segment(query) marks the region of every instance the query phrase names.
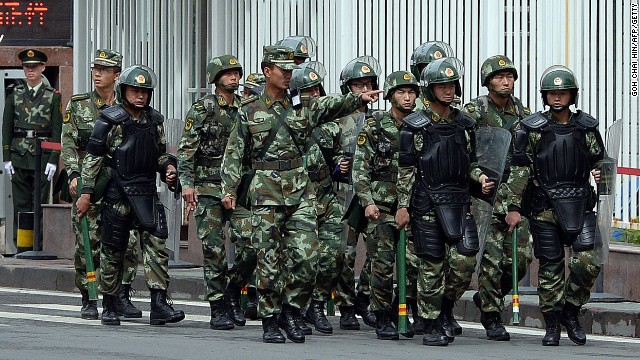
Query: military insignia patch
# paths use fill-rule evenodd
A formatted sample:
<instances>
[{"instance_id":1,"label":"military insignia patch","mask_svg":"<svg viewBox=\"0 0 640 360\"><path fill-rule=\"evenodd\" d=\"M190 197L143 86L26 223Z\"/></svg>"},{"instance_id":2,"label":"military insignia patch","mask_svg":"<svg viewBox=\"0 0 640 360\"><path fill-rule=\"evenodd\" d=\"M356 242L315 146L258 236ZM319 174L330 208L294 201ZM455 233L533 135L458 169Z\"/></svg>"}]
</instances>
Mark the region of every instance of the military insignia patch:
<instances>
[{"instance_id":1,"label":"military insignia patch","mask_svg":"<svg viewBox=\"0 0 640 360\"><path fill-rule=\"evenodd\" d=\"M454 71L450 68L446 68L445 71L445 75L448 77L450 77L454 76Z\"/></svg>"},{"instance_id":2,"label":"military insignia patch","mask_svg":"<svg viewBox=\"0 0 640 360\"><path fill-rule=\"evenodd\" d=\"M145 77L143 77L145 76L141 74L139 75L135 78L135 81L140 84L144 84L146 81Z\"/></svg>"},{"instance_id":3,"label":"military insignia patch","mask_svg":"<svg viewBox=\"0 0 640 360\"><path fill-rule=\"evenodd\" d=\"M34 57L35 54L34 53L32 50L30 50L27 52L27 56L30 57Z\"/></svg>"},{"instance_id":4,"label":"military insignia patch","mask_svg":"<svg viewBox=\"0 0 640 360\"><path fill-rule=\"evenodd\" d=\"M289 59L293 59L294 57L294 53L292 52L290 53L289 54Z\"/></svg>"},{"instance_id":5,"label":"military insignia patch","mask_svg":"<svg viewBox=\"0 0 640 360\"><path fill-rule=\"evenodd\" d=\"M318 75L314 72L310 72L309 77L310 79L314 81L318 79Z\"/></svg>"},{"instance_id":6,"label":"military insignia patch","mask_svg":"<svg viewBox=\"0 0 640 360\"><path fill-rule=\"evenodd\" d=\"M253 81L254 77L253 74L250 74L247 79L247 81Z\"/></svg>"},{"instance_id":7,"label":"military insignia patch","mask_svg":"<svg viewBox=\"0 0 640 360\"><path fill-rule=\"evenodd\" d=\"M559 77L555 77L553 81L554 85L561 85L562 83L562 79Z\"/></svg>"},{"instance_id":8,"label":"military insignia patch","mask_svg":"<svg viewBox=\"0 0 640 360\"><path fill-rule=\"evenodd\" d=\"M97 99L96 101L96 105L101 106L102 106L102 101L101 99Z\"/></svg>"},{"instance_id":9,"label":"military insignia patch","mask_svg":"<svg viewBox=\"0 0 640 360\"><path fill-rule=\"evenodd\" d=\"M411 79L411 76L407 73L406 72L403 76L403 79L408 81L409 80Z\"/></svg>"},{"instance_id":10,"label":"military insignia patch","mask_svg":"<svg viewBox=\"0 0 640 360\"><path fill-rule=\"evenodd\" d=\"M423 99L423 104L428 107L429 105L430 107L430 102L426 99Z\"/></svg>"},{"instance_id":11,"label":"military insignia patch","mask_svg":"<svg viewBox=\"0 0 640 360\"><path fill-rule=\"evenodd\" d=\"M300 52L306 54L308 51L305 45L303 44L301 44L300 47Z\"/></svg>"},{"instance_id":12,"label":"military insignia patch","mask_svg":"<svg viewBox=\"0 0 640 360\"><path fill-rule=\"evenodd\" d=\"M65 113L65 117L64 115L63 121L64 123L68 123L70 120L70 112L68 111L66 112Z\"/></svg>"},{"instance_id":13,"label":"military insignia patch","mask_svg":"<svg viewBox=\"0 0 640 360\"><path fill-rule=\"evenodd\" d=\"M184 130L187 131L191 130L191 129L193 125L193 119L191 118L187 118L187 121L186 119Z\"/></svg>"},{"instance_id":14,"label":"military insignia patch","mask_svg":"<svg viewBox=\"0 0 640 360\"><path fill-rule=\"evenodd\" d=\"M227 105L227 102L225 98L221 96L218 99L218 104L221 106Z\"/></svg>"},{"instance_id":15,"label":"military insignia patch","mask_svg":"<svg viewBox=\"0 0 640 360\"><path fill-rule=\"evenodd\" d=\"M504 67L506 64L506 62L502 59L500 59L498 63L498 64L500 67Z\"/></svg>"},{"instance_id":16,"label":"military insignia patch","mask_svg":"<svg viewBox=\"0 0 640 360\"><path fill-rule=\"evenodd\" d=\"M357 142L358 145L362 145L365 144L366 140L366 135L362 133L358 135Z\"/></svg>"},{"instance_id":17,"label":"military insignia patch","mask_svg":"<svg viewBox=\"0 0 640 360\"><path fill-rule=\"evenodd\" d=\"M363 65L361 68L362 73L367 73L371 72L371 70L367 65Z\"/></svg>"},{"instance_id":18,"label":"military insignia patch","mask_svg":"<svg viewBox=\"0 0 640 360\"><path fill-rule=\"evenodd\" d=\"M101 58L105 58L106 57L106 53L103 51L99 53L99 57Z\"/></svg>"},{"instance_id":19,"label":"military insignia patch","mask_svg":"<svg viewBox=\"0 0 640 360\"><path fill-rule=\"evenodd\" d=\"M433 55L435 59L439 59L442 58L442 53L438 50L436 51L435 51Z\"/></svg>"},{"instance_id":20,"label":"military insignia patch","mask_svg":"<svg viewBox=\"0 0 640 360\"><path fill-rule=\"evenodd\" d=\"M237 60L235 58L231 58L229 62L230 65L235 65L237 64Z\"/></svg>"}]
</instances>

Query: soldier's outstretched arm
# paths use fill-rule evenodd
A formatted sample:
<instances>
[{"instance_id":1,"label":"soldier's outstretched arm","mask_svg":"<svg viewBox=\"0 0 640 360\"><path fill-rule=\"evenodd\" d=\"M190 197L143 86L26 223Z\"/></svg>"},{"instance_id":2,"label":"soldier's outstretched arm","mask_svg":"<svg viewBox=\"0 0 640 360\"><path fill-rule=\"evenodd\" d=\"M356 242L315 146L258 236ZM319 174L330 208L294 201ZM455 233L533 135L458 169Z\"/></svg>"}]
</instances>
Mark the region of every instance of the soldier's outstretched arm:
<instances>
[{"instance_id":1,"label":"soldier's outstretched arm","mask_svg":"<svg viewBox=\"0 0 640 360\"><path fill-rule=\"evenodd\" d=\"M349 94L338 96L327 96L312 100L310 104L311 115L310 126L315 127L318 123L331 121L350 114L369 103L377 101L378 95L383 90L375 90L359 94L349 93Z\"/></svg>"}]
</instances>

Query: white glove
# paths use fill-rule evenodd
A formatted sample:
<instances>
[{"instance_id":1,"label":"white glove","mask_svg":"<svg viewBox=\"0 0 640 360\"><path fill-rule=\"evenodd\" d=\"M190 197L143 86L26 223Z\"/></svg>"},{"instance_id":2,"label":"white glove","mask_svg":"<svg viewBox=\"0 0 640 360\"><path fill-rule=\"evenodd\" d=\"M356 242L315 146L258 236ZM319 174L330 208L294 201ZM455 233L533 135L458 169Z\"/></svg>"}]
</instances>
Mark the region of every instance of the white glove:
<instances>
[{"instance_id":1,"label":"white glove","mask_svg":"<svg viewBox=\"0 0 640 360\"><path fill-rule=\"evenodd\" d=\"M15 172L14 167L13 169L12 162L10 161L7 162L6 161L4 165L5 171L9 176L11 179L11 177Z\"/></svg>"},{"instance_id":2,"label":"white glove","mask_svg":"<svg viewBox=\"0 0 640 360\"><path fill-rule=\"evenodd\" d=\"M57 166L53 164L47 163L44 173L47 177L48 181L50 181L51 182L56 172L56 170Z\"/></svg>"}]
</instances>

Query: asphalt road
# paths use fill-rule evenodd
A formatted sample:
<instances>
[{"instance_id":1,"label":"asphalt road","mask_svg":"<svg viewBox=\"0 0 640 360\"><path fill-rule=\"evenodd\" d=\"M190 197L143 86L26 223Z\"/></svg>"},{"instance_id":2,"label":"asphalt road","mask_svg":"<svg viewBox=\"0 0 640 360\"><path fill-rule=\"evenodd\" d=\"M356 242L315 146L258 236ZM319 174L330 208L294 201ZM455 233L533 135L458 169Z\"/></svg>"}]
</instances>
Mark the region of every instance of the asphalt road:
<instances>
[{"instance_id":1,"label":"asphalt road","mask_svg":"<svg viewBox=\"0 0 640 360\"><path fill-rule=\"evenodd\" d=\"M134 297L134 303L143 310L143 318L125 322L119 327L102 326L99 322L79 319L79 294L6 288L0 288L0 359L239 359L267 360L272 359L417 359L421 358L444 359L612 359L638 359L640 355L640 339L597 336L589 336L587 346L576 346L563 334L560 348L541 347L542 330L507 327L513 337L510 342L499 343L487 341L479 324L463 323L464 334L447 347L437 348L422 345L421 336L397 341L381 341L376 339L373 329L363 324L361 331L346 331L338 329L338 317L329 317L336 330L332 336L320 335L308 336L306 343L265 344L261 342L262 329L259 321L250 321L245 327L227 331L212 331L208 327L209 311L208 303L176 300L174 306L185 311L186 319L180 323L157 327L148 325L148 299Z\"/></svg>"}]
</instances>

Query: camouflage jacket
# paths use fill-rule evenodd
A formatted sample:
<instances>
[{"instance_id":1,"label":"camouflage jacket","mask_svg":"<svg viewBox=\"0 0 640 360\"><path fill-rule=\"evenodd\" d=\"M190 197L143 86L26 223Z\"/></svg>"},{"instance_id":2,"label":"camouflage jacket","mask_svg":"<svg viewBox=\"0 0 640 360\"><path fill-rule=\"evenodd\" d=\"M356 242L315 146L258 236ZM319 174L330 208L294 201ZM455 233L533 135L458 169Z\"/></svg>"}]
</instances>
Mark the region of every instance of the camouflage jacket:
<instances>
[{"instance_id":1,"label":"camouflage jacket","mask_svg":"<svg viewBox=\"0 0 640 360\"><path fill-rule=\"evenodd\" d=\"M530 108L525 107L518 98L511 96L504 110L500 109L495 103L489 95L483 95L465 104L463 110L477 122L477 127L489 126L492 127L500 127L513 132L516 125L524 118L531 114ZM499 185L493 211L498 214L506 214L508 204L507 197L508 191L507 186L504 182ZM507 158L507 163L503 180L507 179L514 147L510 146Z\"/></svg>"},{"instance_id":2,"label":"camouflage jacket","mask_svg":"<svg viewBox=\"0 0 640 360\"><path fill-rule=\"evenodd\" d=\"M357 139L357 149L354 160L352 176L353 180L354 192L358 195L360 202L363 207L373 204L390 211L397 201L396 185L398 170L399 129L403 121L393 118L391 112L376 111L373 115L365 124Z\"/></svg>"},{"instance_id":3,"label":"camouflage jacket","mask_svg":"<svg viewBox=\"0 0 640 360\"><path fill-rule=\"evenodd\" d=\"M528 142L525 149L525 154L529 162L529 166L511 166L509 178L507 182L508 188L508 201L510 209L514 210L514 207L518 208L522 208L522 198L528 184L531 183L535 186L539 186L538 182L535 177L534 164L534 160L539 149L539 144L542 135L539 130L528 130ZM604 153L604 149L598 139L600 135L597 131L589 130L586 133L586 142L589 153L593 161L591 168L594 169L600 166L600 161ZM545 117L552 123L556 123L558 121L551 111L541 112L541 115ZM516 126L516 131L525 127L520 123ZM573 121L573 117L576 113L572 113L570 123Z\"/></svg>"},{"instance_id":4,"label":"camouflage jacket","mask_svg":"<svg viewBox=\"0 0 640 360\"><path fill-rule=\"evenodd\" d=\"M102 110L109 106L99 95L95 90L88 93L73 95L67 106L63 121L62 130L62 148L61 157L69 175L70 181L81 175L82 161L86 155L86 148L96 120Z\"/></svg>"},{"instance_id":5,"label":"camouflage jacket","mask_svg":"<svg viewBox=\"0 0 640 360\"><path fill-rule=\"evenodd\" d=\"M232 130L224 157L221 174L223 194L235 197L242 173L242 160L248 151L252 160L251 168L256 170L249 187L252 205L274 206L279 205L298 205L307 194L314 197L310 186L304 158L301 153L303 150L311 130L318 124L350 113L363 105L360 96L351 94L338 97L323 97L310 100L309 106L303 107L299 114L293 108L290 98L275 100L265 92L242 108L245 114ZM273 126L279 127L274 140L266 144ZM278 117L289 126L295 138L293 138L284 126L278 126ZM265 169L274 166L278 168Z\"/></svg>"},{"instance_id":6,"label":"camouflage jacket","mask_svg":"<svg viewBox=\"0 0 640 360\"><path fill-rule=\"evenodd\" d=\"M59 91L45 84L41 85L33 100L30 96L27 85L22 84L15 87L11 94L7 95L3 116L2 132L3 152L3 160L12 162L13 167L31 170L35 169L34 157L35 153L35 140L25 138L23 134L16 133L33 130L49 134L46 138L50 141L59 143L61 138L62 120L61 95ZM43 150L43 161L57 165L60 150Z\"/></svg>"},{"instance_id":7,"label":"camouflage jacket","mask_svg":"<svg viewBox=\"0 0 640 360\"><path fill-rule=\"evenodd\" d=\"M224 97L215 94L205 96L194 103L186 115L184 130L177 151L179 177L183 188L194 188L199 195L207 195L221 198L220 177L220 169L224 152L232 129L234 125L242 115L241 104L241 98L235 95L233 104L228 104Z\"/></svg>"},{"instance_id":8,"label":"camouflage jacket","mask_svg":"<svg viewBox=\"0 0 640 360\"><path fill-rule=\"evenodd\" d=\"M120 125L111 127L107 140L107 154L100 156L89 153L85 157L81 174L83 185L81 192L83 194L92 194L98 174L102 166L110 166L104 163L105 158L111 158L116 149L121 145L123 139L122 128ZM165 133L163 123L157 124L157 143L159 154L160 154L157 166L157 171L161 171L165 163L168 159ZM147 109L141 113L141 116L137 119L130 116L134 121L144 124L149 121L149 114ZM114 105L118 107L123 105Z\"/></svg>"},{"instance_id":9,"label":"camouflage jacket","mask_svg":"<svg viewBox=\"0 0 640 360\"><path fill-rule=\"evenodd\" d=\"M398 193L398 207L401 208L403 207L408 208L415 179L415 166L398 167L397 195ZM477 182L482 172L477 163L475 155L475 148L471 139L473 135L470 131L466 131L467 151L471 154L470 173L471 180ZM452 107L452 109L447 118L442 118L428 107L424 110L434 123L438 123L444 121L448 123L453 123L458 109ZM423 141L421 132L414 132L414 144L417 155L422 152Z\"/></svg>"},{"instance_id":10,"label":"camouflage jacket","mask_svg":"<svg viewBox=\"0 0 640 360\"><path fill-rule=\"evenodd\" d=\"M324 214L330 201L335 197L335 193L333 185L333 180L331 175L337 165L344 156L344 152L340 145L341 130L337 123L333 121L329 121L314 128L305 148L307 157L307 168L310 180L314 183L317 201L317 214L320 215Z\"/></svg>"}]
</instances>

